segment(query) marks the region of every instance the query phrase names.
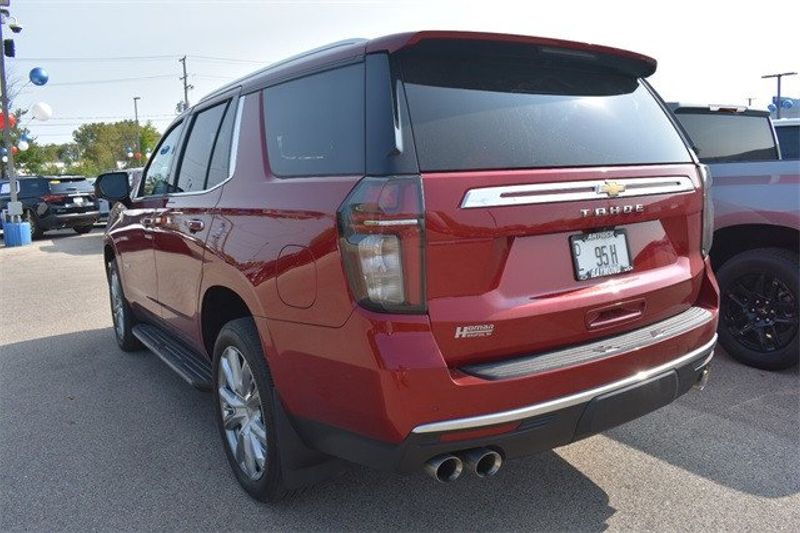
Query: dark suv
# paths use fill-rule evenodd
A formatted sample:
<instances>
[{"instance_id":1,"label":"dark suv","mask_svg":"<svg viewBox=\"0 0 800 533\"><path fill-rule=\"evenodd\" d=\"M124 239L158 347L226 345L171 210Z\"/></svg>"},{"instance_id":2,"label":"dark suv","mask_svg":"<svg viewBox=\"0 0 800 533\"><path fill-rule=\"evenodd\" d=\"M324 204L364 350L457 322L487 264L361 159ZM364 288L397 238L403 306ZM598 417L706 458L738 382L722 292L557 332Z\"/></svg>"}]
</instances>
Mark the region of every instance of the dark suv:
<instances>
[{"instance_id":1,"label":"dark suv","mask_svg":"<svg viewBox=\"0 0 800 533\"><path fill-rule=\"evenodd\" d=\"M712 233L706 175L660 99L644 79L655 71L654 59L623 50L552 39L480 33L424 32L339 43L274 65L216 91L179 118L165 132L136 189L130 191L125 173L100 175L95 186L107 199L124 203L110 217L104 248L117 343L126 351L146 345L189 382L213 391L214 408L226 455L240 483L256 498L271 499L340 469L339 458L398 473L422 468L438 481L453 481L466 471L483 478L496 473L505 460L566 444L653 411L705 381L716 340L718 292L708 261Z\"/></svg>"},{"instance_id":2,"label":"dark suv","mask_svg":"<svg viewBox=\"0 0 800 533\"><path fill-rule=\"evenodd\" d=\"M18 178L18 199L23 205L24 213L23 217L30 222L32 238L39 238L48 230L71 228L78 233L89 233L99 216L99 209L92 184L83 177L47 177L35 176ZM4 210L10 200L10 182L4 179L0 184L0 210Z\"/></svg>"}]
</instances>

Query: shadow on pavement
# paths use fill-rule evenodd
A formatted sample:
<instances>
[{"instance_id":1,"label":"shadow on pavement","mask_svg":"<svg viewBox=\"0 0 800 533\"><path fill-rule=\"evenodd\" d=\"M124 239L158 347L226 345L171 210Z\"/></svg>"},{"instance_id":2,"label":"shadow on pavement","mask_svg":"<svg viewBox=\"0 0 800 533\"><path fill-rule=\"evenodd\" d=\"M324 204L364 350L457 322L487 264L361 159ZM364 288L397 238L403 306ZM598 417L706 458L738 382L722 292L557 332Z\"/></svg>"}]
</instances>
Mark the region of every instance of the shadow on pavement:
<instances>
[{"instance_id":1,"label":"shadow on pavement","mask_svg":"<svg viewBox=\"0 0 800 533\"><path fill-rule=\"evenodd\" d=\"M659 459L738 491L769 498L779 498L800 493L800 415L800 385L797 368L781 372L767 372L739 364L718 348L707 387L702 391L693 390L672 404L652 414L607 432L607 436Z\"/></svg>"},{"instance_id":2,"label":"shadow on pavement","mask_svg":"<svg viewBox=\"0 0 800 533\"><path fill-rule=\"evenodd\" d=\"M406 476L390 475L355 466L342 477L312 489L291 500L270 506L254 502L240 489L228 467L213 418L211 396L189 387L150 352L124 353L117 348L111 327L31 340L3 346L0 352L0 517L0 529L177 529L221 529L338 530L342 529L463 530L489 529L570 530L602 530L614 512L604 491L553 451L517 461L489 480L466 477L451 485L439 485L422 473Z\"/></svg>"},{"instance_id":3,"label":"shadow on pavement","mask_svg":"<svg viewBox=\"0 0 800 533\"><path fill-rule=\"evenodd\" d=\"M34 246L39 246L42 251L61 253L72 255L95 255L102 252L104 234L102 229L95 228L93 231L85 235L78 235L70 230L67 232L47 233L42 240L32 242Z\"/></svg>"}]
</instances>

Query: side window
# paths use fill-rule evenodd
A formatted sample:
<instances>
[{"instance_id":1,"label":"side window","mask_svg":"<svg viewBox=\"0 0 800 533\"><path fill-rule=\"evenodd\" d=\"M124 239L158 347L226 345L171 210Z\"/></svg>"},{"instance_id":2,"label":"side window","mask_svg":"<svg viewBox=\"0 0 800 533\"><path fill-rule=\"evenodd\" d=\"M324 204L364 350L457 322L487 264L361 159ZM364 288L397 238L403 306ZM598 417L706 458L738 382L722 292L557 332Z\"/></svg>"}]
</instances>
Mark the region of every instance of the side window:
<instances>
[{"instance_id":1,"label":"side window","mask_svg":"<svg viewBox=\"0 0 800 533\"><path fill-rule=\"evenodd\" d=\"M215 140L220 127L223 116L229 103L225 102L199 112L194 118L182 156L179 167L176 188L176 192L190 192L203 190Z\"/></svg>"},{"instance_id":2,"label":"side window","mask_svg":"<svg viewBox=\"0 0 800 533\"><path fill-rule=\"evenodd\" d=\"M169 192L171 182L169 173L177 146L176 145L179 139L181 128L180 122L163 137L150 162L142 181L142 185L141 196L159 195Z\"/></svg>"},{"instance_id":3,"label":"side window","mask_svg":"<svg viewBox=\"0 0 800 533\"><path fill-rule=\"evenodd\" d=\"M234 130L234 123L239 113L236 104L231 103L228 108L219 130L214 147L209 168L205 189L211 188L225 180L229 175L229 166L233 132Z\"/></svg>"},{"instance_id":4,"label":"side window","mask_svg":"<svg viewBox=\"0 0 800 533\"><path fill-rule=\"evenodd\" d=\"M800 159L800 125L796 126L783 126L775 128L778 137L783 160L784 159Z\"/></svg>"},{"instance_id":5,"label":"side window","mask_svg":"<svg viewBox=\"0 0 800 533\"><path fill-rule=\"evenodd\" d=\"M275 175L283 177L363 174L365 166L364 147L364 65L362 63L307 76L267 88L264 92L264 99L267 145L270 167Z\"/></svg>"}]
</instances>

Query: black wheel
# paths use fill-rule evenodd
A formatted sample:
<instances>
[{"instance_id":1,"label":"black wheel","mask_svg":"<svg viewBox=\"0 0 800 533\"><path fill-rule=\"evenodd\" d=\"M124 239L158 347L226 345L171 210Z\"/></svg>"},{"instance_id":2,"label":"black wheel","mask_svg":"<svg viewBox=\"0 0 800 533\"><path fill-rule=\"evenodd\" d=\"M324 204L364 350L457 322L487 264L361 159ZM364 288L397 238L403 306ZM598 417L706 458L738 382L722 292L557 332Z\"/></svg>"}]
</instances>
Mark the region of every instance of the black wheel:
<instances>
[{"instance_id":1,"label":"black wheel","mask_svg":"<svg viewBox=\"0 0 800 533\"><path fill-rule=\"evenodd\" d=\"M43 237L44 231L40 226L38 219L34 213L28 211L27 221L29 222L31 229L31 236L32 240L39 239Z\"/></svg>"},{"instance_id":2,"label":"black wheel","mask_svg":"<svg viewBox=\"0 0 800 533\"><path fill-rule=\"evenodd\" d=\"M771 248L763 248L740 253L724 263L717 273L721 296L720 323L719 330L720 342L730 355L744 364L763 369L772 370L785 369L797 364L800 359L800 346L798 341L799 317L798 271L800 262L797 255L787 250Z\"/></svg>"},{"instance_id":3,"label":"black wheel","mask_svg":"<svg viewBox=\"0 0 800 533\"><path fill-rule=\"evenodd\" d=\"M273 385L255 325L251 318L240 318L227 323L222 329L215 343L213 363L214 397L216 419L227 458L240 484L254 498L263 501L277 501L289 493L282 478L273 404Z\"/></svg>"},{"instance_id":4,"label":"black wheel","mask_svg":"<svg viewBox=\"0 0 800 533\"><path fill-rule=\"evenodd\" d=\"M115 336L118 344L122 350L128 352L142 349L143 347L139 340L133 335L132 329L135 324L134 316L126 299L123 291L116 261L113 260L108 263L108 279L112 314Z\"/></svg>"},{"instance_id":5,"label":"black wheel","mask_svg":"<svg viewBox=\"0 0 800 533\"><path fill-rule=\"evenodd\" d=\"M77 226L73 227L73 229L76 233L81 234L85 234L91 232L93 228L93 224L89 224L91 225L81 226Z\"/></svg>"}]
</instances>

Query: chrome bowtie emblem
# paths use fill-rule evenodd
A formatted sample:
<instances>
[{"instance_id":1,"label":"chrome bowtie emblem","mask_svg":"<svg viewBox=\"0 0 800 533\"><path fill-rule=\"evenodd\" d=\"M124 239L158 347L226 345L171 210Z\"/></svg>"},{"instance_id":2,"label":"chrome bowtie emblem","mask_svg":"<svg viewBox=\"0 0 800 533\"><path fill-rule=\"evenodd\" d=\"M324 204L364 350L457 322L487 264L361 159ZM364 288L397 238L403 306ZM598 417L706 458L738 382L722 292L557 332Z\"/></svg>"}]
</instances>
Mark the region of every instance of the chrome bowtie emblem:
<instances>
[{"instance_id":1,"label":"chrome bowtie emblem","mask_svg":"<svg viewBox=\"0 0 800 533\"><path fill-rule=\"evenodd\" d=\"M605 194L609 197L615 197L626 190L626 185L624 184L612 181L606 181L606 182L596 187L596 194Z\"/></svg>"}]
</instances>

